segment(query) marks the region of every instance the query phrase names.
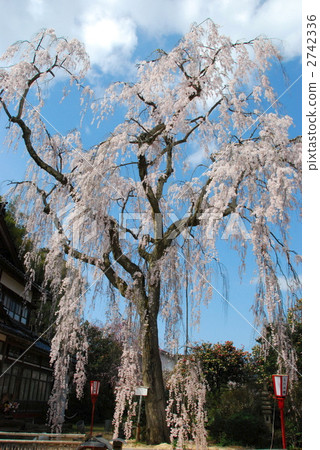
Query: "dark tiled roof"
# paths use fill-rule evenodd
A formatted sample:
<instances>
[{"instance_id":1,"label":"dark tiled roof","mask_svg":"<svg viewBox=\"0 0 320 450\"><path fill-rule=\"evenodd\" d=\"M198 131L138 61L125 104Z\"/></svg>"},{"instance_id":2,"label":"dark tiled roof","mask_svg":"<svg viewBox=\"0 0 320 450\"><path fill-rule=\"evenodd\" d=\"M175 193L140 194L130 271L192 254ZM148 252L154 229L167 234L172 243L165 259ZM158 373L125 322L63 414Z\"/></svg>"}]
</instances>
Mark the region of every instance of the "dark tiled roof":
<instances>
[{"instance_id":1,"label":"dark tiled roof","mask_svg":"<svg viewBox=\"0 0 320 450\"><path fill-rule=\"evenodd\" d=\"M18 268L13 264L5 257L0 253L0 263L1 263L25 281L27 281L28 277L27 276L23 271ZM49 292L37 284L33 282L32 281L32 285L39 293Z\"/></svg>"},{"instance_id":2,"label":"dark tiled roof","mask_svg":"<svg viewBox=\"0 0 320 450\"><path fill-rule=\"evenodd\" d=\"M17 325L15 326L7 324L9 323L0 322L0 331L2 331L26 340L30 345L34 342L34 347L48 353L50 352L50 345L43 339L38 337L39 336L28 329Z\"/></svg>"}]
</instances>

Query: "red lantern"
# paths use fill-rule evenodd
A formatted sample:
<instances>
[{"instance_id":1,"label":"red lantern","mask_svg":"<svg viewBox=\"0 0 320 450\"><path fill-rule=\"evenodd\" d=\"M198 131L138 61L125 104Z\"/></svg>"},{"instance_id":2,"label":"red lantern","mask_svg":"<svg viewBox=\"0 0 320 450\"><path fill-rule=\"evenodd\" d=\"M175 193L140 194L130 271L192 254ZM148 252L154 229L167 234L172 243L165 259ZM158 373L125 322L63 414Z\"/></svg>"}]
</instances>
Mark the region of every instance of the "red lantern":
<instances>
[{"instance_id":1,"label":"red lantern","mask_svg":"<svg viewBox=\"0 0 320 450\"><path fill-rule=\"evenodd\" d=\"M91 398L92 400L97 398L99 394L100 385L100 381L90 381Z\"/></svg>"},{"instance_id":2,"label":"red lantern","mask_svg":"<svg viewBox=\"0 0 320 450\"><path fill-rule=\"evenodd\" d=\"M276 399L277 399L280 412L281 427L282 437L282 443L283 449L286 449L285 427L284 416L284 401L287 394L288 386L288 375L272 375L274 391Z\"/></svg>"},{"instance_id":3,"label":"red lantern","mask_svg":"<svg viewBox=\"0 0 320 450\"><path fill-rule=\"evenodd\" d=\"M92 405L92 412L91 421L90 436L92 437L93 424L95 405L95 403L99 394L100 385L100 381L90 381L90 386Z\"/></svg>"}]
</instances>

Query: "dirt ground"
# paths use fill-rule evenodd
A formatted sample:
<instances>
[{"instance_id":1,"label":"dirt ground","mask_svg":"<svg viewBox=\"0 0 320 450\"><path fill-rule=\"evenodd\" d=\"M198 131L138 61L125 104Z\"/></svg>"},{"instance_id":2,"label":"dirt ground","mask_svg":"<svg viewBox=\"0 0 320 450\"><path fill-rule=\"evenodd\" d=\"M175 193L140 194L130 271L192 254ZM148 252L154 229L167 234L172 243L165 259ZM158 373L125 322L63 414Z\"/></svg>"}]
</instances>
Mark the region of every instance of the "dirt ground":
<instances>
[{"instance_id":1,"label":"dirt ground","mask_svg":"<svg viewBox=\"0 0 320 450\"><path fill-rule=\"evenodd\" d=\"M147 449L154 450L172 450L172 446L169 444L164 443L162 444L151 446L146 445L139 443L134 442L136 441L128 441L125 445L124 443L123 449L128 449L143 450ZM208 446L208 450L241 450L244 448L238 446L226 447ZM191 445L186 448L186 450L193 450L196 448L195 447Z\"/></svg>"}]
</instances>

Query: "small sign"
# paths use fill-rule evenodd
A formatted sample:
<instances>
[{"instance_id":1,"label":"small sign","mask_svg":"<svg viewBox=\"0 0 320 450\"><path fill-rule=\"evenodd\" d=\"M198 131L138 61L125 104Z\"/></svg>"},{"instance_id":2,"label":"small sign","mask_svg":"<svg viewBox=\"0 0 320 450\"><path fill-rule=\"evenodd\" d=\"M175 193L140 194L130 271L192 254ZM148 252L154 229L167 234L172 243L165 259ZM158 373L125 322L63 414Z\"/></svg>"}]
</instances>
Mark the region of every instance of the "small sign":
<instances>
[{"instance_id":1,"label":"small sign","mask_svg":"<svg viewBox=\"0 0 320 450\"><path fill-rule=\"evenodd\" d=\"M148 387L137 387L135 391L135 395L140 396L147 396L148 392Z\"/></svg>"},{"instance_id":2,"label":"small sign","mask_svg":"<svg viewBox=\"0 0 320 450\"><path fill-rule=\"evenodd\" d=\"M283 376L282 379L282 395L284 398L287 394L288 384L288 376Z\"/></svg>"}]
</instances>

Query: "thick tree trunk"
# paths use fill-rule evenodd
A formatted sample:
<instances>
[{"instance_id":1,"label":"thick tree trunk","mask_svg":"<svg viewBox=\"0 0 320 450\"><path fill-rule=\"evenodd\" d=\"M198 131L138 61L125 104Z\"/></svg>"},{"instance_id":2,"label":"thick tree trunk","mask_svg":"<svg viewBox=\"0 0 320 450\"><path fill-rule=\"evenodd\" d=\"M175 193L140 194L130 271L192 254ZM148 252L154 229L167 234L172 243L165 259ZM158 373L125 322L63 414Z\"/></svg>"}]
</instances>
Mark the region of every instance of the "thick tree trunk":
<instances>
[{"instance_id":1,"label":"thick tree trunk","mask_svg":"<svg viewBox=\"0 0 320 450\"><path fill-rule=\"evenodd\" d=\"M169 433L166 421L166 416L165 409L166 405L165 392L162 371L159 348L157 319L158 311L154 306L158 299L153 298L151 301L152 307L147 309L141 319L142 341L142 368L143 384L149 388L145 403L146 411L147 428L146 436L148 444L158 444L169 441ZM159 293L152 292L157 296Z\"/></svg>"}]
</instances>

